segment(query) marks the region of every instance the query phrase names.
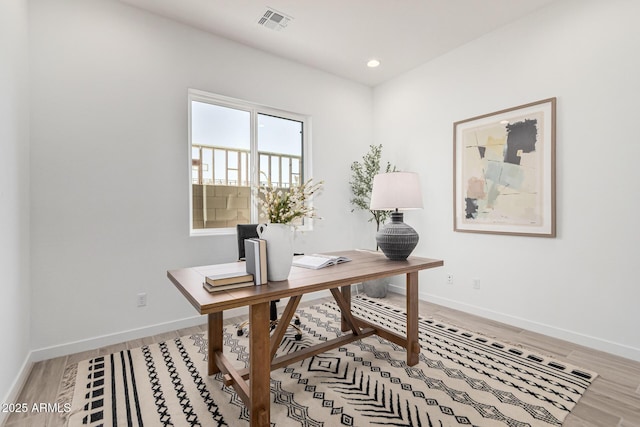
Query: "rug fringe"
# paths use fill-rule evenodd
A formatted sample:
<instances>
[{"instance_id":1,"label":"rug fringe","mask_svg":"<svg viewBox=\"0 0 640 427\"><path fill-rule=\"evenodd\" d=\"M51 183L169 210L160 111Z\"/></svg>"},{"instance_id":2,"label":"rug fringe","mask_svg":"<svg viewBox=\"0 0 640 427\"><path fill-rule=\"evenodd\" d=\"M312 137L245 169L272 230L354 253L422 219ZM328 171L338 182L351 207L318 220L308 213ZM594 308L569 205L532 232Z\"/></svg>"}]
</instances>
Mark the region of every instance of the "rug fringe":
<instances>
[{"instance_id":1,"label":"rug fringe","mask_svg":"<svg viewBox=\"0 0 640 427\"><path fill-rule=\"evenodd\" d=\"M65 404L71 405L73 399L78 370L78 363L66 365L56 399L56 403L60 405L59 407L64 407ZM67 420L71 413L64 413L60 416L66 420Z\"/></svg>"}]
</instances>

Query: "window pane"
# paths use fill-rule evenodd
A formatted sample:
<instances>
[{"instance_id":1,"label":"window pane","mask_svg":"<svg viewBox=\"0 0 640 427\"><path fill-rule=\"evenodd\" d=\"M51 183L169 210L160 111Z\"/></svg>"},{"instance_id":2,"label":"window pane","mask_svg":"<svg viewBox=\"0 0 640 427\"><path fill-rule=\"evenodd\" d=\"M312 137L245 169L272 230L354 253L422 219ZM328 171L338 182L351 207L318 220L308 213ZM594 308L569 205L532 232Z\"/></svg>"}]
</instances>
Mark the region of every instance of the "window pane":
<instances>
[{"instance_id":1,"label":"window pane","mask_svg":"<svg viewBox=\"0 0 640 427\"><path fill-rule=\"evenodd\" d=\"M260 155L260 171L264 172L273 185L282 188L287 188L291 185L300 184L300 171L295 175L289 175L290 170L289 163L297 163L298 170L301 164L303 141L303 123L299 121L258 113L258 151ZM261 181L266 180L265 176L261 175ZM301 220L295 223L301 225Z\"/></svg>"},{"instance_id":2,"label":"window pane","mask_svg":"<svg viewBox=\"0 0 640 427\"><path fill-rule=\"evenodd\" d=\"M200 145L214 147L223 147L241 149L249 151L250 147L250 112L216 105L194 101L192 103L192 145Z\"/></svg>"},{"instance_id":3,"label":"window pane","mask_svg":"<svg viewBox=\"0 0 640 427\"><path fill-rule=\"evenodd\" d=\"M190 107L190 135L192 197L190 201L192 209L192 234L201 234L195 229L222 228L235 228L235 224L260 222L257 198L260 194L250 188L270 181L283 188L288 188L293 184L300 183L303 175L303 144L306 119L294 113L281 112L270 108L189 89Z\"/></svg>"},{"instance_id":4,"label":"window pane","mask_svg":"<svg viewBox=\"0 0 640 427\"><path fill-rule=\"evenodd\" d=\"M258 151L261 155L261 172L265 173L274 185L285 186L290 183L288 175L289 171L288 164L293 160L299 164L302 155L303 135L303 126L302 122L264 114L258 114ZM263 153L270 155L270 170L267 171L268 166L264 165L262 158ZM281 164L283 173L287 176L281 175ZM261 176L261 181L266 177Z\"/></svg>"},{"instance_id":5,"label":"window pane","mask_svg":"<svg viewBox=\"0 0 640 427\"><path fill-rule=\"evenodd\" d=\"M258 151L272 153L285 154L298 157L302 157L302 122L263 114L258 114Z\"/></svg>"},{"instance_id":6,"label":"window pane","mask_svg":"<svg viewBox=\"0 0 640 427\"><path fill-rule=\"evenodd\" d=\"M239 223L246 223L250 221L250 192L246 190L250 183L250 177L248 173L241 183L238 175L239 159L240 154L249 155L251 143L251 112L197 101L191 101L191 108L192 180L194 187L192 194L202 194L202 198L192 197L193 228L221 228L234 227ZM196 183L201 188L194 188Z\"/></svg>"}]
</instances>

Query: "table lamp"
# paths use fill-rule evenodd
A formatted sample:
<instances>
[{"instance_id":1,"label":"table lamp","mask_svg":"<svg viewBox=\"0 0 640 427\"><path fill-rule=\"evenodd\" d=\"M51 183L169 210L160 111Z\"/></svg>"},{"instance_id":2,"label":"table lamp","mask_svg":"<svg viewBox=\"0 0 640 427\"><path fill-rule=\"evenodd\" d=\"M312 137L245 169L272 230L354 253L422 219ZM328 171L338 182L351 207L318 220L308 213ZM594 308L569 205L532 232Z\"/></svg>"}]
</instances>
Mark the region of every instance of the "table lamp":
<instances>
[{"instance_id":1,"label":"table lamp","mask_svg":"<svg viewBox=\"0 0 640 427\"><path fill-rule=\"evenodd\" d=\"M423 203L418 174L410 172L392 172L374 175L370 205L370 210L394 210L391 215L391 222L385 225L376 233L376 240L379 247L390 260L405 260L411 253L417 244L419 239L417 232L410 226L403 222L403 214L398 210L423 209Z\"/></svg>"}]
</instances>

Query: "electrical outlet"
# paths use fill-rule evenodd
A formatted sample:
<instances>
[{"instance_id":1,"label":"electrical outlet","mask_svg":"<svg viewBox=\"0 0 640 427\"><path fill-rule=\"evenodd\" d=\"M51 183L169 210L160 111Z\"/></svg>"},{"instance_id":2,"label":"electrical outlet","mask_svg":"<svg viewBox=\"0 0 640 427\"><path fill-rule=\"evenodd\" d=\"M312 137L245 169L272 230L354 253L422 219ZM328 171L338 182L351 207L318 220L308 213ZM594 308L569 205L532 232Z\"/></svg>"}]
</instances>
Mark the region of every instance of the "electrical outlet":
<instances>
[{"instance_id":1,"label":"electrical outlet","mask_svg":"<svg viewBox=\"0 0 640 427\"><path fill-rule=\"evenodd\" d=\"M147 305L147 294L145 293L138 293L137 296L137 306L139 307L143 307Z\"/></svg>"},{"instance_id":2,"label":"electrical outlet","mask_svg":"<svg viewBox=\"0 0 640 427\"><path fill-rule=\"evenodd\" d=\"M480 289L480 279L476 278L474 279L473 280L473 288L476 289Z\"/></svg>"},{"instance_id":3,"label":"electrical outlet","mask_svg":"<svg viewBox=\"0 0 640 427\"><path fill-rule=\"evenodd\" d=\"M446 283L449 284L453 284L453 274L449 273L448 275L447 273Z\"/></svg>"}]
</instances>

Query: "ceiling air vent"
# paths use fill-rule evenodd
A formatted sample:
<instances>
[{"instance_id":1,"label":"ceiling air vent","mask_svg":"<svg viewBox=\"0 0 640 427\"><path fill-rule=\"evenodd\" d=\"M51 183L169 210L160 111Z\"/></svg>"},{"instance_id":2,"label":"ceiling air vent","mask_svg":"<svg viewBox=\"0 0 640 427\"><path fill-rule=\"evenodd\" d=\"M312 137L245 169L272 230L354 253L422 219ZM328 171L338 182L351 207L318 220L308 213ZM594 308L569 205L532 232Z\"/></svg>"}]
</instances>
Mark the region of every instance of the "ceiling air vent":
<instances>
[{"instance_id":1,"label":"ceiling air vent","mask_svg":"<svg viewBox=\"0 0 640 427\"><path fill-rule=\"evenodd\" d=\"M286 28L288 24L293 18L275 10L276 9L268 8L267 9L263 16L259 19L258 24L268 28L276 31L280 31Z\"/></svg>"}]
</instances>

